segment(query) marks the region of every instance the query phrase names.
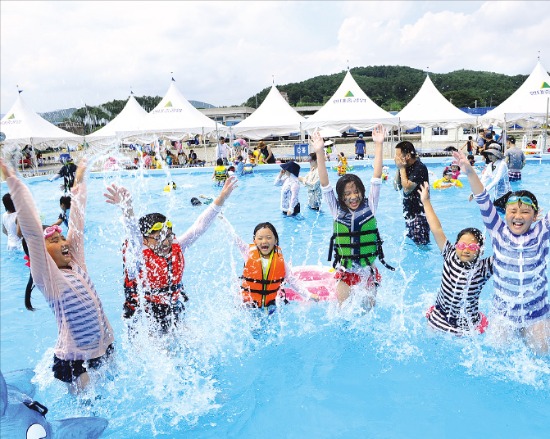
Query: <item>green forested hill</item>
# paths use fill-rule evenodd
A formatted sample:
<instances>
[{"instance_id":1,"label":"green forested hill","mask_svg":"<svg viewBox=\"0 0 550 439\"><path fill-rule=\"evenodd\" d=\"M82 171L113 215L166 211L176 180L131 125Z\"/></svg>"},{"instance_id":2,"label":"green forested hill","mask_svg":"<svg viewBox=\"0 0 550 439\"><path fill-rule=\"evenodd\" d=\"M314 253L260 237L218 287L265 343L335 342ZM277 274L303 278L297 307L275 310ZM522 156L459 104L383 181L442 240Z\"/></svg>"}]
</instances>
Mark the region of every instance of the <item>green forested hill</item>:
<instances>
[{"instance_id":1,"label":"green forested hill","mask_svg":"<svg viewBox=\"0 0 550 439\"><path fill-rule=\"evenodd\" d=\"M529 75L522 75L510 76L489 72L466 70L461 70L443 74L430 73L430 77L438 90L457 107L471 107L478 106L495 106L501 103L515 91L526 79ZM370 66L352 68L351 73L358 84L369 97L378 105L388 111L399 111L413 98L420 88L427 74L421 70L402 66ZM288 93L289 102L292 106L319 105L326 103L341 83L346 71L336 74L319 76L300 82L277 86L279 90ZM263 102L270 88L266 88L246 101L245 105L255 107Z\"/></svg>"}]
</instances>

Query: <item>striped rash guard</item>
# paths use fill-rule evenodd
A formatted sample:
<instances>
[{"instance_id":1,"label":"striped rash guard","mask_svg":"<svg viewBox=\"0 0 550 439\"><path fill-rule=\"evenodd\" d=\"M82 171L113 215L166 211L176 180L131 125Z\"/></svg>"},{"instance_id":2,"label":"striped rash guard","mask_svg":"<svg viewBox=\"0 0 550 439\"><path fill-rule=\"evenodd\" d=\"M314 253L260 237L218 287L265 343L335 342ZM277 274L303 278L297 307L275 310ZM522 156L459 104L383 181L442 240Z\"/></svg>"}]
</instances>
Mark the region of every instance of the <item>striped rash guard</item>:
<instances>
[{"instance_id":1,"label":"striped rash guard","mask_svg":"<svg viewBox=\"0 0 550 439\"><path fill-rule=\"evenodd\" d=\"M520 328L528 326L549 316L550 306L548 299L547 261L549 251L550 233L550 213L533 225L527 233L520 235L513 234L507 225L499 216L486 190L475 197L480 209L483 221L491 236L494 255L494 293L493 306L495 312L505 317L513 327Z\"/></svg>"},{"instance_id":2,"label":"striped rash guard","mask_svg":"<svg viewBox=\"0 0 550 439\"><path fill-rule=\"evenodd\" d=\"M428 316L428 321L431 326L437 329L459 335L472 329L480 323L479 300L482 289L493 272L493 257L479 259L474 262L463 262L458 258L454 245L447 240L442 253L444 261L441 284L433 311Z\"/></svg>"}]
</instances>

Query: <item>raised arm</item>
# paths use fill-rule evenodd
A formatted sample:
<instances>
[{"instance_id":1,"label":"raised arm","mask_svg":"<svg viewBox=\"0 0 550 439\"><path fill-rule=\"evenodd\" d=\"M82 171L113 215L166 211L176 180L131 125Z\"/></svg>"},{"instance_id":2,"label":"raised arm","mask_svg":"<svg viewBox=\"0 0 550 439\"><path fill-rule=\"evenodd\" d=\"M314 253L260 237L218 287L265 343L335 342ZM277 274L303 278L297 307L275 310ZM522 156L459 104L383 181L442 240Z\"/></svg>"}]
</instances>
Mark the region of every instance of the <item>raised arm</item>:
<instances>
[{"instance_id":1,"label":"raised arm","mask_svg":"<svg viewBox=\"0 0 550 439\"><path fill-rule=\"evenodd\" d=\"M419 192L421 201L424 207L425 212L428 223L431 231L433 235L440 250L443 251L447 239L445 235L440 222L434 210L430 200L429 183L425 181L418 191Z\"/></svg>"},{"instance_id":2,"label":"raised arm","mask_svg":"<svg viewBox=\"0 0 550 439\"><path fill-rule=\"evenodd\" d=\"M468 178L471 188L473 194L477 195L484 191L484 187L475 171L467 159L466 155L461 151L453 152L453 156L458 163L461 168L466 174Z\"/></svg>"},{"instance_id":3,"label":"raised arm","mask_svg":"<svg viewBox=\"0 0 550 439\"><path fill-rule=\"evenodd\" d=\"M329 185L329 180L328 173L326 167L326 163L324 147L324 143L323 139L318 131L311 136L311 140L313 141L313 148L316 153L318 169L319 179L322 187L325 187Z\"/></svg>"},{"instance_id":4,"label":"raised arm","mask_svg":"<svg viewBox=\"0 0 550 439\"><path fill-rule=\"evenodd\" d=\"M385 135L385 130L382 124L378 124L372 132L372 137L374 144L374 159L373 168L374 166L373 178L381 178L382 173L383 159L383 143Z\"/></svg>"}]
</instances>

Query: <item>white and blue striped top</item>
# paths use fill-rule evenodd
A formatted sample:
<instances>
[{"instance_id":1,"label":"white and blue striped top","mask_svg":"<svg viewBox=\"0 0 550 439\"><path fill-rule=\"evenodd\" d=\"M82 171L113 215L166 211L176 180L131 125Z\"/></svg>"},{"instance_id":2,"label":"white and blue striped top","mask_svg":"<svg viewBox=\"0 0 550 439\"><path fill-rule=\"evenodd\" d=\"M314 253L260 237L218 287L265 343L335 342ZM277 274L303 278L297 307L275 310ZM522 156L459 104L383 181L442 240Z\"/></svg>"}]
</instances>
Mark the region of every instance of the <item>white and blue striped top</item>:
<instances>
[{"instance_id":1,"label":"white and blue striped top","mask_svg":"<svg viewBox=\"0 0 550 439\"><path fill-rule=\"evenodd\" d=\"M520 328L548 317L550 306L548 299L547 261L550 243L550 213L533 225L527 233L520 235L514 235L507 225L499 216L486 190L475 197L480 209L484 223L491 236L494 255L494 274L493 279L495 292L493 302L494 311L506 317L514 327Z\"/></svg>"}]
</instances>

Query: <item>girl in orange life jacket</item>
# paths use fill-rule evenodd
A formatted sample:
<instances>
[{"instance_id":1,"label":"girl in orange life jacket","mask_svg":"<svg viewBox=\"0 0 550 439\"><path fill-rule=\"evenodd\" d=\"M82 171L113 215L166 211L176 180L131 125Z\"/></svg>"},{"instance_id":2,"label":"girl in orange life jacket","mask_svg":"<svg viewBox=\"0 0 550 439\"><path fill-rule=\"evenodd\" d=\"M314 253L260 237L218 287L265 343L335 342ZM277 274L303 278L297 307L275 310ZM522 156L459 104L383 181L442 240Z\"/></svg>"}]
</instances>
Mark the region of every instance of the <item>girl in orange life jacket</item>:
<instances>
[{"instance_id":1,"label":"girl in orange life jacket","mask_svg":"<svg viewBox=\"0 0 550 439\"><path fill-rule=\"evenodd\" d=\"M346 174L339 179L336 186L337 197L330 185L324 154L324 141L318 132L314 133L312 137L314 149L318 158L318 169L321 187L325 201L329 207L334 220L334 228L335 232L331 240L331 249L335 250L335 266L337 270L336 277L339 281L337 285L337 297L341 305L349 297L352 285L362 285L367 291L366 301L365 305L370 308L375 304L376 288L381 279L380 275L374 263L377 258L388 268L393 269L385 264L379 235L374 217L378 204L381 183L382 167L382 151L385 132L383 125L377 125L373 131L372 135L375 146L374 170L368 199L365 198L365 188L360 178L353 174Z\"/></svg>"},{"instance_id":2,"label":"girl in orange life jacket","mask_svg":"<svg viewBox=\"0 0 550 439\"><path fill-rule=\"evenodd\" d=\"M193 225L180 237L176 238L172 230L172 223L163 215L159 213L147 214L136 221L133 211L131 197L127 189L113 184L107 187L106 202L121 206L128 237L124 245L124 255L125 289L124 317L132 318L139 304L139 289L143 291L143 301L146 314L157 325L161 331L165 332L178 321L181 313L184 309L182 301L186 300L181 281L184 268L183 252L192 244L208 229L220 211L225 200L235 188L236 178L229 177L219 195L197 219Z\"/></svg>"},{"instance_id":3,"label":"girl in orange life jacket","mask_svg":"<svg viewBox=\"0 0 550 439\"><path fill-rule=\"evenodd\" d=\"M257 225L254 230L253 239L253 244L248 244L233 232L233 238L245 262L242 278L243 279L241 290L243 301L246 307L265 309L268 314L272 314L275 310L277 299L283 282L285 282L306 299L309 299L310 295L296 278L292 275L292 269L285 261L278 245L279 239L275 228L269 221Z\"/></svg>"}]
</instances>

